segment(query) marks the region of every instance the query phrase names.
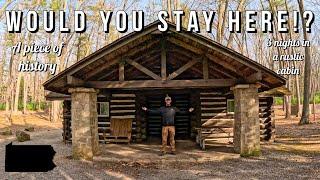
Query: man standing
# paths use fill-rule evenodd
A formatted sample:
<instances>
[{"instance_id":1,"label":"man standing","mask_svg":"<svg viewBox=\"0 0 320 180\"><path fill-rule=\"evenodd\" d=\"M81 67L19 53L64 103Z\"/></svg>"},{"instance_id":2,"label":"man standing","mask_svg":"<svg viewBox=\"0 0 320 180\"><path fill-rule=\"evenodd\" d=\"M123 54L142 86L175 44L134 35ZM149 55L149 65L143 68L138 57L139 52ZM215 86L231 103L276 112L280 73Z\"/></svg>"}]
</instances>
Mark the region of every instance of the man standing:
<instances>
[{"instance_id":1,"label":"man standing","mask_svg":"<svg viewBox=\"0 0 320 180\"><path fill-rule=\"evenodd\" d=\"M175 142L174 138L175 134L175 129L174 120L176 112L183 112L178 109L178 108L171 106L171 101L172 103L171 97L169 97L168 94L165 98L165 106L163 106L158 109L153 110L151 109L147 109L146 107L142 107L143 110L146 111L154 113L160 113L162 117L162 151L161 155L163 155L166 153L166 149L168 136L169 135L170 144L171 150L171 154L175 154ZM189 112L191 112L195 109L193 108L189 108Z\"/></svg>"}]
</instances>

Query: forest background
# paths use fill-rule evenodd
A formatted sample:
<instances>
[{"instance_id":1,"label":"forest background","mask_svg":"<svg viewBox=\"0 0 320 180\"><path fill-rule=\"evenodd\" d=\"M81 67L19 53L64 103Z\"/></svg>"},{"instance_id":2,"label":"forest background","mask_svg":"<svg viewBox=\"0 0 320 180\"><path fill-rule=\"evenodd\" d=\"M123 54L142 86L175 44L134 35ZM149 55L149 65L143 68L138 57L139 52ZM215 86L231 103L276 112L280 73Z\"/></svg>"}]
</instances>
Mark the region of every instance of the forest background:
<instances>
[{"instance_id":1,"label":"forest background","mask_svg":"<svg viewBox=\"0 0 320 180\"><path fill-rule=\"evenodd\" d=\"M21 61L38 61L42 63L56 63L58 67L57 74L73 64L97 50L132 31L131 29L126 33L120 33L115 29L114 18L112 18L109 33L104 33L99 11L110 11L125 10L131 17L131 10L143 10L145 14L145 25L157 20L157 13L161 10L183 10L187 16L182 21L183 26L187 26L188 14L190 10L200 11L205 10L216 11L212 33L206 33L204 20L200 18L201 34L239 52L244 55L275 71L280 68L293 66L300 69L300 75L284 75L287 79L287 87L292 93L281 98L276 98L276 104L283 104L288 119L291 115L291 105L304 105L304 109L296 112L295 116L302 116L300 123L308 123L308 104L320 104L320 38L319 34L320 22L317 18L320 13L320 1L308 0L97 0L93 1L75 0L62 1L56 0L31 0L27 1L21 0L0 0L0 105L0 109L7 112L8 122L12 113L32 111L47 111L51 108L51 113L57 114L61 108L61 102L50 102L45 100L45 91L42 84L51 77L50 71L44 72L18 72L18 66ZM259 31L255 33L248 33L243 30L239 33L230 33L228 29L228 20L227 15L228 10L238 10L243 12L247 10L253 10L257 11L268 10L274 13L279 10L285 10L290 12L297 11L312 10L315 16L315 20L312 25L312 33L306 33L302 27L303 21L300 21L300 28L299 33L293 32L293 18L289 15L289 25L290 29L288 33L280 33L276 30L272 33L263 33ZM52 33L46 33L41 27L38 33L31 33L26 30L24 22L21 33L7 33L5 10L37 10L40 15L43 10L66 11L68 26L72 29L73 24L72 19L74 10L83 10L87 16L87 30L83 33L61 33L57 30ZM20 55L14 55L11 48L19 42L27 44L58 45L63 42L65 46L60 58L53 54L30 54L24 57ZM311 47L290 47L286 49L279 47L267 47L268 38L274 41L299 40L310 40ZM305 55L305 61L273 61L273 55L290 55L288 54L300 53ZM261 21L257 19L257 29ZM273 20L275 28L278 21ZM133 19L129 16L129 25ZM56 121L56 117L51 120ZM40 28L42 22L40 19Z\"/></svg>"}]
</instances>

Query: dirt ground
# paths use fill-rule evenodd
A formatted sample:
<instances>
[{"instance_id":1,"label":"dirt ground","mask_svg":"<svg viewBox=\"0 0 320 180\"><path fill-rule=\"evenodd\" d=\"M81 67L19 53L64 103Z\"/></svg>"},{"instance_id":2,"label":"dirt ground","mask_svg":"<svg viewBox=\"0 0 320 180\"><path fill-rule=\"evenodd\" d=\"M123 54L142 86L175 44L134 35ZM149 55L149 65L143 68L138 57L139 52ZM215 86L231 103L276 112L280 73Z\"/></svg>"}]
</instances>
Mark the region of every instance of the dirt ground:
<instances>
[{"instance_id":1,"label":"dirt ground","mask_svg":"<svg viewBox=\"0 0 320 180\"><path fill-rule=\"evenodd\" d=\"M160 147L160 142L156 141L150 144L133 144L129 145L121 144L100 144L101 155L94 158L94 162L79 161L70 159L71 151L71 145L62 143L61 128L61 123L52 123L48 121L48 117L41 113L34 113L26 115L16 115L12 117L13 123L12 125L5 121L5 115L0 111L0 131L6 127L10 127L14 133L17 129L22 130L26 127L31 126L35 126L35 132L30 132L31 137L31 141L21 143L16 141L14 135L10 136L0 136L0 179L116 179L320 179L320 115L308 125L298 126L298 117L287 120L278 115L276 122L276 141L273 143L262 143L262 155L258 157L242 158L237 154L233 153L232 145L224 144L219 144L204 151L200 150L194 142L185 140L181 140L177 141L177 155L172 155L158 156ZM14 144L43 144L52 145L56 152L54 163L58 166L51 171L47 172L17 173L12 172L10 173L4 172L5 149L5 145L11 142Z\"/></svg>"}]
</instances>

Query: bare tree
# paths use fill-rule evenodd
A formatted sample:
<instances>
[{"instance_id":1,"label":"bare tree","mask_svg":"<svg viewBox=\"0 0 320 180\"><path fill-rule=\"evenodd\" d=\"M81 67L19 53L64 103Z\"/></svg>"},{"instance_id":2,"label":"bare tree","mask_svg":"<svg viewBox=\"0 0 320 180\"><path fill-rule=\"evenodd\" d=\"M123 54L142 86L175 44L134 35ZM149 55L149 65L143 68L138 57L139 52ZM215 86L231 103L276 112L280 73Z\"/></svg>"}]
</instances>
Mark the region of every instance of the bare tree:
<instances>
[{"instance_id":1,"label":"bare tree","mask_svg":"<svg viewBox=\"0 0 320 180\"><path fill-rule=\"evenodd\" d=\"M305 56L304 79L304 85L303 100L303 104L302 115L299 124L308 124L309 122L309 106L310 96L309 98L310 92L310 88L311 66L310 47L305 46L307 47L303 48L305 49ZM299 9L301 17L303 30L304 41L308 41L308 36L306 30L306 26L305 21L303 16L304 8L304 1L302 0L297 0L299 5Z\"/></svg>"}]
</instances>

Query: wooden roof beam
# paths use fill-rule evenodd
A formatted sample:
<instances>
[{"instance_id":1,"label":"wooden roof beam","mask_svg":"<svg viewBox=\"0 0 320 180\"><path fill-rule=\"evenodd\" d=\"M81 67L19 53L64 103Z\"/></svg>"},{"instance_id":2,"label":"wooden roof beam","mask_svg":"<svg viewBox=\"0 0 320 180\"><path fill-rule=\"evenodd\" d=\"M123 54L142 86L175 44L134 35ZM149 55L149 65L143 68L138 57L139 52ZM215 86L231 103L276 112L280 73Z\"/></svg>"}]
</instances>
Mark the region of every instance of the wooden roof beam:
<instances>
[{"instance_id":1,"label":"wooden roof beam","mask_svg":"<svg viewBox=\"0 0 320 180\"><path fill-rule=\"evenodd\" d=\"M109 62L104 62L106 63L96 68L92 71L86 74L84 78L84 80L87 80L100 72L106 69L119 62L119 61L118 57L117 59L113 59L113 60Z\"/></svg>"},{"instance_id":2,"label":"wooden roof beam","mask_svg":"<svg viewBox=\"0 0 320 180\"><path fill-rule=\"evenodd\" d=\"M262 75L261 71L259 71L245 78L245 80L249 83L255 83L262 80Z\"/></svg>"},{"instance_id":3,"label":"wooden roof beam","mask_svg":"<svg viewBox=\"0 0 320 180\"><path fill-rule=\"evenodd\" d=\"M124 71L125 70L124 67L125 69L124 64L125 66L124 62L120 62L119 65L119 81L124 81L125 80L125 76Z\"/></svg>"},{"instance_id":4,"label":"wooden roof beam","mask_svg":"<svg viewBox=\"0 0 320 180\"><path fill-rule=\"evenodd\" d=\"M179 61L170 61L170 64L178 65L180 66L184 66L179 62L185 62L184 60L189 57L184 58L184 55L181 55L173 54L169 56L171 57L169 58L173 58ZM192 66L191 65L190 70L196 74L202 75L203 71L202 73L202 69L199 69L194 66ZM199 59L194 59L197 60Z\"/></svg>"},{"instance_id":5,"label":"wooden roof beam","mask_svg":"<svg viewBox=\"0 0 320 180\"><path fill-rule=\"evenodd\" d=\"M104 74L97 78L97 80L100 80L105 78L109 76L115 72L116 71L118 70L113 69L107 73ZM132 70L133 69L137 69L134 67L128 67L126 71L126 74L130 73ZM154 59L158 57L159 55L156 54L151 57L148 57L153 60ZM143 65L147 63L147 61L144 61L140 64ZM136 59L132 60L135 61L136 61ZM140 60L140 57L139 58Z\"/></svg>"},{"instance_id":6,"label":"wooden roof beam","mask_svg":"<svg viewBox=\"0 0 320 180\"><path fill-rule=\"evenodd\" d=\"M176 45L187 49L188 50L192 51L193 53L200 54L204 54L203 50L200 49L188 44L188 43L182 41L172 37L168 38L168 41Z\"/></svg>"},{"instance_id":7,"label":"wooden roof beam","mask_svg":"<svg viewBox=\"0 0 320 180\"><path fill-rule=\"evenodd\" d=\"M156 80L160 80L161 78L161 77L151 71L138 63L129 59L128 59L125 61L129 64L133 66L142 72Z\"/></svg>"},{"instance_id":8,"label":"wooden roof beam","mask_svg":"<svg viewBox=\"0 0 320 180\"><path fill-rule=\"evenodd\" d=\"M174 79L175 78L182 73L194 65L199 61L195 59L192 59L192 60L185 64L181 67L169 75L167 79L170 80Z\"/></svg>"},{"instance_id":9,"label":"wooden roof beam","mask_svg":"<svg viewBox=\"0 0 320 180\"><path fill-rule=\"evenodd\" d=\"M203 41L199 39L197 39L197 37L194 37L189 34L185 33L179 33L178 35L182 37L180 38L184 38L189 39L203 46L205 47L203 48L211 49L217 52L218 52L223 55L239 62L242 64L243 64L250 67L255 70L257 71L260 70L249 62L246 61L239 57L240 56L241 56L240 54L236 54L236 51L228 49L228 48L220 44L216 43L214 44L217 46L213 46L213 45ZM204 40L206 41L210 40L208 39ZM199 37L201 35L196 35ZM229 53L232 52L233 54ZM200 38L203 39L205 38Z\"/></svg>"},{"instance_id":10,"label":"wooden roof beam","mask_svg":"<svg viewBox=\"0 0 320 180\"><path fill-rule=\"evenodd\" d=\"M206 58L207 57L213 62L220 65L229 70L241 76L242 77L244 77L244 74L235 67L226 62L222 60L216 60L216 56L215 58L214 56L210 54L206 54Z\"/></svg>"},{"instance_id":11,"label":"wooden roof beam","mask_svg":"<svg viewBox=\"0 0 320 180\"><path fill-rule=\"evenodd\" d=\"M167 79L166 70L166 62L167 58L166 55L167 57L166 50L166 40L162 38L161 41L161 78L163 81Z\"/></svg>"},{"instance_id":12,"label":"wooden roof beam","mask_svg":"<svg viewBox=\"0 0 320 180\"><path fill-rule=\"evenodd\" d=\"M67 85L72 87L76 87L83 86L85 85L85 81L81 79L77 78L73 76L68 75L67 78Z\"/></svg>"},{"instance_id":13,"label":"wooden roof beam","mask_svg":"<svg viewBox=\"0 0 320 180\"><path fill-rule=\"evenodd\" d=\"M136 53L140 53L143 52L143 51L153 47L158 43L161 42L158 40L153 40L145 42L143 46L139 48L133 47L135 48L128 49L126 56L129 57L130 57L136 54ZM118 57L109 62L105 62L104 64L100 65L92 71L86 74L84 79L87 80L93 76L104 70L112 65L113 65L119 61L121 57Z\"/></svg>"},{"instance_id":14,"label":"wooden roof beam","mask_svg":"<svg viewBox=\"0 0 320 180\"><path fill-rule=\"evenodd\" d=\"M86 83L87 87L98 88L123 89L138 88L202 88L223 87L228 87L233 86L236 82L235 80L231 79L212 79L206 80L200 79L196 79L194 80L170 80L166 81L156 80L142 80L120 81L89 81Z\"/></svg>"},{"instance_id":15,"label":"wooden roof beam","mask_svg":"<svg viewBox=\"0 0 320 180\"><path fill-rule=\"evenodd\" d=\"M231 74L229 73L231 72L226 72L226 69L222 69L215 66L210 66L210 70L211 69L219 73L220 73L225 76L232 79L237 79L237 77Z\"/></svg>"}]
</instances>

